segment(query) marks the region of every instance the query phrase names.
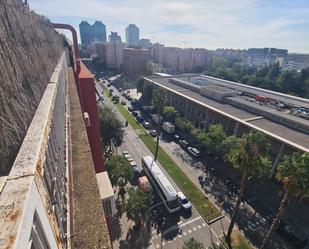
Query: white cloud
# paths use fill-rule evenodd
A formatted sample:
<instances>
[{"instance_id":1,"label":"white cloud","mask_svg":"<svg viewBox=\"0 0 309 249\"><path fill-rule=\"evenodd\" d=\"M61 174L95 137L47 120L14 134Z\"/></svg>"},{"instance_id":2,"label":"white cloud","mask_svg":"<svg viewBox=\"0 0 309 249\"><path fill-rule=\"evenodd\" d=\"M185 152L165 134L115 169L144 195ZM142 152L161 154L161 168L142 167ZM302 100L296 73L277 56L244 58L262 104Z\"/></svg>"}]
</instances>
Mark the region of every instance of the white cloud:
<instances>
[{"instance_id":1,"label":"white cloud","mask_svg":"<svg viewBox=\"0 0 309 249\"><path fill-rule=\"evenodd\" d=\"M174 1L158 0L154 1L136 0L55 0L51 1L37 0L30 0L30 7L53 20L67 20L68 23L72 22L77 27L79 20L102 20L107 26L108 31L118 31L124 39L124 27L131 22L140 27L142 36L157 41L170 45L183 45L185 41L189 47L202 47L213 49L220 47L235 48L261 47L268 46L286 48L293 51L309 53L309 29L302 29L297 26L307 22L308 27L309 5L305 0L303 4L290 7L275 1L273 5L262 0L194 0L188 1L182 0ZM182 31L178 33L176 28L181 26L192 27L191 33ZM176 30L171 32L166 28L174 25ZM296 29L291 29L291 24Z\"/></svg>"}]
</instances>

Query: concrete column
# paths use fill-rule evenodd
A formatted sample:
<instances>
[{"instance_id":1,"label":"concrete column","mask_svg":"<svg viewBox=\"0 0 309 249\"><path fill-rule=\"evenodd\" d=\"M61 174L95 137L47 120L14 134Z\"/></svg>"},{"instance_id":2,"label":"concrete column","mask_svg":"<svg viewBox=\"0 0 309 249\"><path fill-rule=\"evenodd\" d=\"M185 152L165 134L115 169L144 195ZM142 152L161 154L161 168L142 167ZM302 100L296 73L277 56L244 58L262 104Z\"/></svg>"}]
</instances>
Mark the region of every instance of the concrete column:
<instances>
[{"instance_id":1,"label":"concrete column","mask_svg":"<svg viewBox=\"0 0 309 249\"><path fill-rule=\"evenodd\" d=\"M205 131L206 129L208 118L208 116L209 112L207 108L206 113L206 117L205 118L203 130Z\"/></svg>"},{"instance_id":2,"label":"concrete column","mask_svg":"<svg viewBox=\"0 0 309 249\"><path fill-rule=\"evenodd\" d=\"M280 148L275 159L273 163L271 172L270 177L271 178L273 177L276 169L277 165L278 162L281 157L283 151L285 147L285 145L286 144L282 143Z\"/></svg>"},{"instance_id":3,"label":"concrete column","mask_svg":"<svg viewBox=\"0 0 309 249\"><path fill-rule=\"evenodd\" d=\"M187 118L188 102L186 100L185 102L185 113L184 117Z\"/></svg>"},{"instance_id":4,"label":"concrete column","mask_svg":"<svg viewBox=\"0 0 309 249\"><path fill-rule=\"evenodd\" d=\"M237 133L239 126L239 122L237 122L234 129L233 135L236 136L237 134Z\"/></svg>"}]
</instances>

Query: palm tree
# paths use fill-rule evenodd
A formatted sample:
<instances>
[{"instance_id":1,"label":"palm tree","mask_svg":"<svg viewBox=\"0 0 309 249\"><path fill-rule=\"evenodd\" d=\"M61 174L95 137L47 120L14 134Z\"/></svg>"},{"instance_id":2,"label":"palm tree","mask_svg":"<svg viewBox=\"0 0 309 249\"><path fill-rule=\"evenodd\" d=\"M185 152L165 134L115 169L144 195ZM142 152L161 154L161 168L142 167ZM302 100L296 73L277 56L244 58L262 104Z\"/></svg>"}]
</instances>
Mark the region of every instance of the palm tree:
<instances>
[{"instance_id":1,"label":"palm tree","mask_svg":"<svg viewBox=\"0 0 309 249\"><path fill-rule=\"evenodd\" d=\"M157 157L158 150L159 146L159 141L161 130L161 115L163 111L163 109L167 102L166 98L165 91L159 88L153 90L152 101L155 108L158 114L158 118L157 129L156 128L157 133L156 144L156 148L155 152L154 161L156 161Z\"/></svg>"},{"instance_id":2,"label":"palm tree","mask_svg":"<svg viewBox=\"0 0 309 249\"><path fill-rule=\"evenodd\" d=\"M231 234L236 221L236 219L242 199L243 199L245 188L248 181L253 177L258 177L266 175L270 168L270 163L268 151L269 149L269 142L266 138L263 133L255 131L251 131L247 134L245 134L240 138L239 138L234 147L230 152L228 157L230 162L232 166L240 171L242 175L241 179L239 195L238 195L226 237L226 240L231 248Z\"/></svg>"},{"instance_id":3,"label":"palm tree","mask_svg":"<svg viewBox=\"0 0 309 249\"><path fill-rule=\"evenodd\" d=\"M279 165L277 171L276 178L283 183L284 194L280 204L279 208L270 228L266 236L263 241L262 245L260 249L266 248L271 236L276 230L283 215L288 205L291 198L293 197L302 199L304 197L309 195L309 153L303 153L297 152L292 154L285 157L281 165Z\"/></svg>"}]
</instances>

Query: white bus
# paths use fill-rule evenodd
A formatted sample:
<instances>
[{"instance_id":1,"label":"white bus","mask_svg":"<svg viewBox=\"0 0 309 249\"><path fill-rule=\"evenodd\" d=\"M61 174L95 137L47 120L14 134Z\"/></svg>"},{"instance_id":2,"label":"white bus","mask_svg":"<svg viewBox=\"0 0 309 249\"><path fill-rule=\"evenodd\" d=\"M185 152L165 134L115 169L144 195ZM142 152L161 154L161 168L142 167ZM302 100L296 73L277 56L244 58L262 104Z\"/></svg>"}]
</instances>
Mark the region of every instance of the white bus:
<instances>
[{"instance_id":1,"label":"white bus","mask_svg":"<svg viewBox=\"0 0 309 249\"><path fill-rule=\"evenodd\" d=\"M169 212L172 213L177 211L181 208L177 194L177 193L174 188L169 181L155 162L153 158L150 156L146 156L142 158L142 165L150 181L160 197L164 203L164 204Z\"/></svg>"}]
</instances>

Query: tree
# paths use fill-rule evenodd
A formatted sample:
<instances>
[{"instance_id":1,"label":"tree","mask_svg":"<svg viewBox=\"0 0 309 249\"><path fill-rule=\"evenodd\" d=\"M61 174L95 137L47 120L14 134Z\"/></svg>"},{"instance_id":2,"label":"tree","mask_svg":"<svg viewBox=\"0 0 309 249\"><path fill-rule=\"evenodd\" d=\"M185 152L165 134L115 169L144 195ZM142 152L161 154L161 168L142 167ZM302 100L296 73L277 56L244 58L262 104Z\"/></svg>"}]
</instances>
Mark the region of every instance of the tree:
<instances>
[{"instance_id":1,"label":"tree","mask_svg":"<svg viewBox=\"0 0 309 249\"><path fill-rule=\"evenodd\" d=\"M229 159L231 166L239 170L242 174L239 193L236 202L226 237L226 240L230 247L231 239L231 234L236 221L236 219L240 205L244 195L244 191L247 183L250 178L255 177L265 176L269 172L270 166L269 154L268 153L270 144L263 133L255 131L251 131L247 134L244 134L238 141L234 148L231 151L229 155Z\"/></svg>"},{"instance_id":2,"label":"tree","mask_svg":"<svg viewBox=\"0 0 309 249\"><path fill-rule=\"evenodd\" d=\"M184 243L183 249L203 249L205 248L203 244L199 242L192 237Z\"/></svg>"},{"instance_id":3,"label":"tree","mask_svg":"<svg viewBox=\"0 0 309 249\"><path fill-rule=\"evenodd\" d=\"M144 87L145 86L144 79L142 78L140 78L137 83L137 92L142 93L143 93Z\"/></svg>"},{"instance_id":4,"label":"tree","mask_svg":"<svg viewBox=\"0 0 309 249\"><path fill-rule=\"evenodd\" d=\"M165 106L163 109L163 115L164 119L168 121L168 122L175 123L176 118L180 115L179 114L178 112L174 107L170 106Z\"/></svg>"},{"instance_id":5,"label":"tree","mask_svg":"<svg viewBox=\"0 0 309 249\"><path fill-rule=\"evenodd\" d=\"M143 192L141 189L137 188L131 188L128 193L129 197L126 204L127 215L129 219L133 220L136 224L140 224L140 223L142 219L145 215L147 211L151 206L153 202L153 200L151 195L152 194Z\"/></svg>"},{"instance_id":6,"label":"tree","mask_svg":"<svg viewBox=\"0 0 309 249\"><path fill-rule=\"evenodd\" d=\"M110 108L106 107L102 107L104 108L99 108L99 121L101 137L101 141L104 146L105 150L107 152L112 150L114 146L117 147L121 145L123 140L124 133L123 126L119 120L115 117L115 115Z\"/></svg>"},{"instance_id":7,"label":"tree","mask_svg":"<svg viewBox=\"0 0 309 249\"><path fill-rule=\"evenodd\" d=\"M215 124L217 125L210 125L209 128L208 132L203 134L198 135L197 139L198 141L199 147L205 150L207 150L211 153L218 156L223 155L224 151L224 142L226 138L226 135L223 129L223 125L219 125Z\"/></svg>"},{"instance_id":8,"label":"tree","mask_svg":"<svg viewBox=\"0 0 309 249\"><path fill-rule=\"evenodd\" d=\"M153 104L157 112L159 117L157 125L157 130L156 128L157 133L156 142L156 148L155 152L154 161L156 161L157 157L158 150L159 146L159 141L161 130L161 123L160 116L162 115L163 109L167 102L166 98L165 91L160 88L156 88L153 92L153 96L152 98Z\"/></svg>"},{"instance_id":9,"label":"tree","mask_svg":"<svg viewBox=\"0 0 309 249\"><path fill-rule=\"evenodd\" d=\"M132 177L132 172L131 167L129 163L126 159L121 156L112 156L107 160L106 161L105 166L110 178L112 185L121 187L126 185L128 181L131 181Z\"/></svg>"},{"instance_id":10,"label":"tree","mask_svg":"<svg viewBox=\"0 0 309 249\"><path fill-rule=\"evenodd\" d=\"M288 206L289 202L292 197L299 198L301 199L309 195L309 153L303 153L297 152L292 154L285 157L281 165L278 166L276 177L283 183L284 194L282 199L278 210L270 228L266 236L263 241L261 248L262 249L266 248L271 236L276 230L284 213Z\"/></svg>"}]
</instances>

